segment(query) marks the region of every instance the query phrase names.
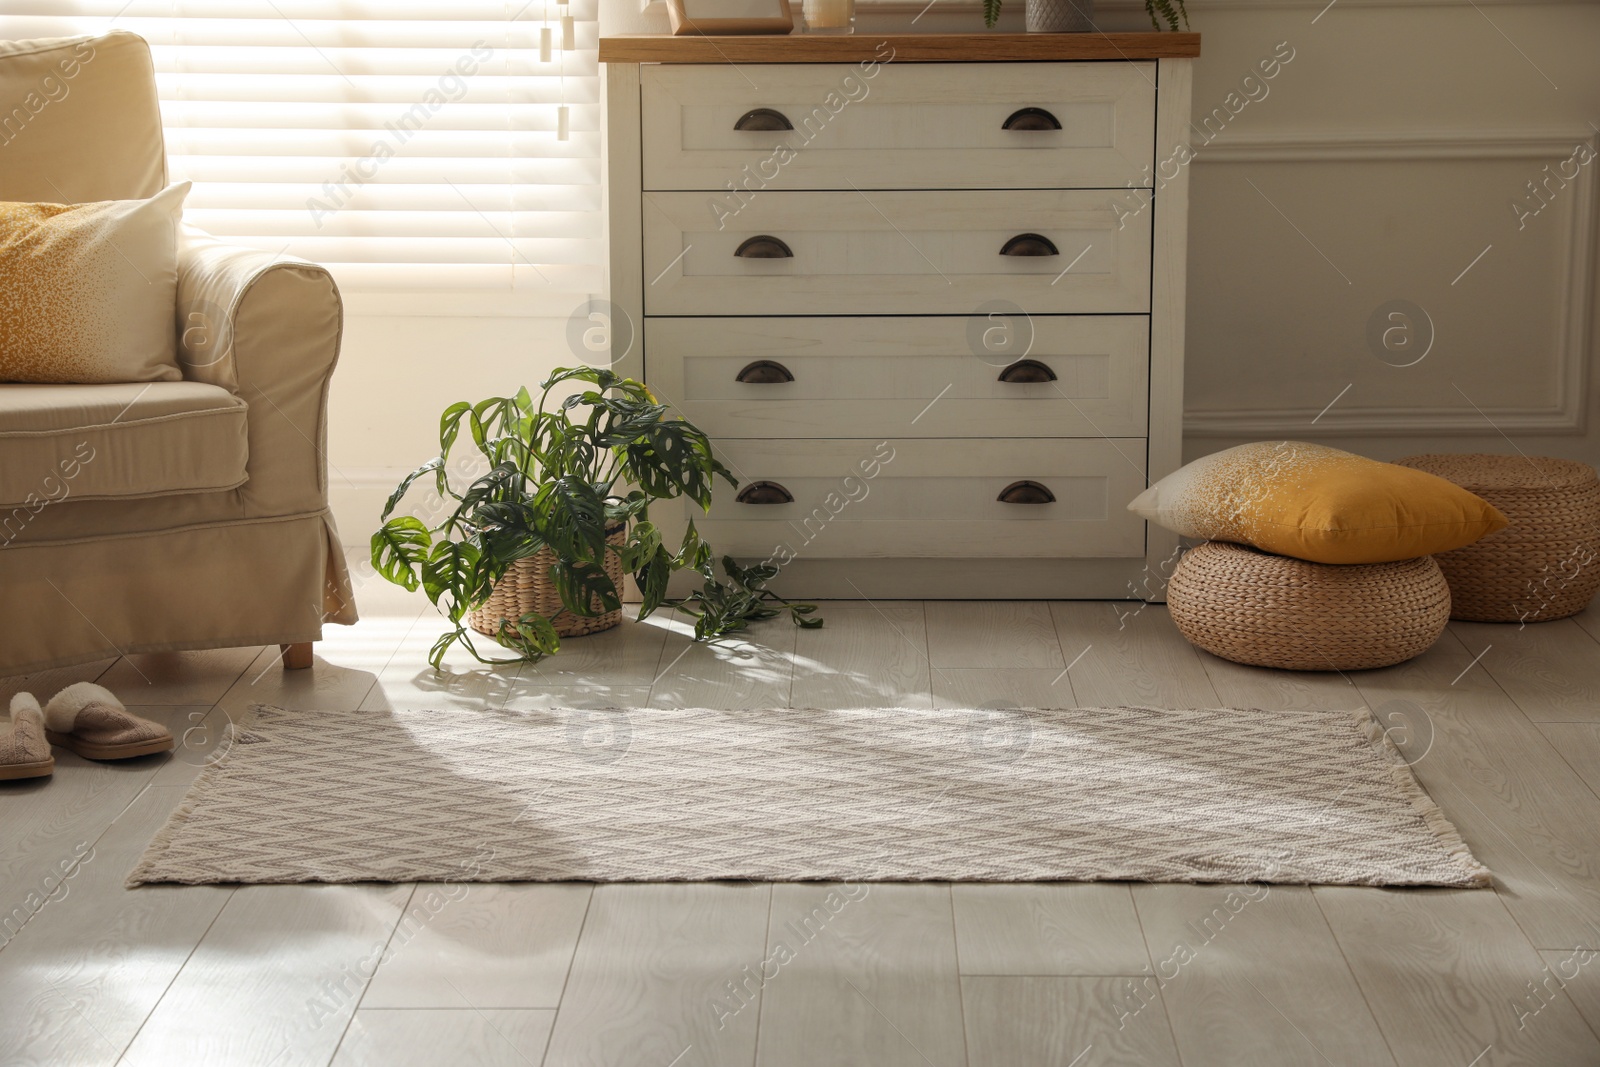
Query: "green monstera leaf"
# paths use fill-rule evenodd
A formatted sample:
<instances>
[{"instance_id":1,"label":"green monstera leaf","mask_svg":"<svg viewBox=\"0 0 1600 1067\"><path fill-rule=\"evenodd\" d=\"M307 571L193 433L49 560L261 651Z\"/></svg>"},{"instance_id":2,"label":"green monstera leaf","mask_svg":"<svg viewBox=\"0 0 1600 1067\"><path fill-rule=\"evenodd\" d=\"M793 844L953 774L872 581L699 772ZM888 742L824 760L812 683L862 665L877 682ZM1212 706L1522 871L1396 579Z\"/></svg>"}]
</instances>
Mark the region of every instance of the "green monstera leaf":
<instances>
[{"instance_id":1,"label":"green monstera leaf","mask_svg":"<svg viewBox=\"0 0 1600 1067\"><path fill-rule=\"evenodd\" d=\"M371 538L371 561L377 572L387 580L412 592L418 588L421 580L420 569L427 558L432 539L430 533L421 520L410 515L388 520Z\"/></svg>"}]
</instances>

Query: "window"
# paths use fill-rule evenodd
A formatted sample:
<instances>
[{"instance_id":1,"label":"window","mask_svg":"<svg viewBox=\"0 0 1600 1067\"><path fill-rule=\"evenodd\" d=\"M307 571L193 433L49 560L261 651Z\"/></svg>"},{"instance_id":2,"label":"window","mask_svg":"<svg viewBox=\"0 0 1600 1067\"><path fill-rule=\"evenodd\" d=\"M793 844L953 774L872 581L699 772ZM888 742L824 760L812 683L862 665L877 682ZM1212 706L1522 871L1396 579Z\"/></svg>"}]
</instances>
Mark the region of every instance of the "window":
<instances>
[{"instance_id":1,"label":"window","mask_svg":"<svg viewBox=\"0 0 1600 1067\"><path fill-rule=\"evenodd\" d=\"M574 294L601 291L600 123L595 0L491 2L482 0L134 0L9 3L4 35L21 38L131 30L149 41L154 56L172 179L194 181L185 218L229 242L297 255L328 265L346 291L410 290Z\"/></svg>"}]
</instances>

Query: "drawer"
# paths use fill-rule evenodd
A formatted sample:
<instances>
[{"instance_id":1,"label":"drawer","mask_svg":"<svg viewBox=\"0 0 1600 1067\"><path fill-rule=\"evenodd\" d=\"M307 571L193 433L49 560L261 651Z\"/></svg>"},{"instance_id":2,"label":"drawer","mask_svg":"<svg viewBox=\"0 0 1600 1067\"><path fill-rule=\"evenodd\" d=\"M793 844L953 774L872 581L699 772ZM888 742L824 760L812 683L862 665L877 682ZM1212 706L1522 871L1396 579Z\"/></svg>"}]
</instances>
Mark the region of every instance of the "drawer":
<instances>
[{"instance_id":1,"label":"drawer","mask_svg":"<svg viewBox=\"0 0 1600 1067\"><path fill-rule=\"evenodd\" d=\"M992 301L1029 313L1145 313L1150 308L1150 211L1118 218L1115 190L1013 191L770 192L751 200L737 218L719 225L701 193L645 193L643 205L643 249L646 315L973 314Z\"/></svg>"},{"instance_id":2,"label":"drawer","mask_svg":"<svg viewBox=\"0 0 1600 1067\"><path fill-rule=\"evenodd\" d=\"M1147 424L1148 318L1140 316L1020 316L711 318L648 318L644 326L648 381L657 394L718 441L728 438L1144 437Z\"/></svg>"},{"instance_id":3,"label":"drawer","mask_svg":"<svg viewBox=\"0 0 1600 1067\"><path fill-rule=\"evenodd\" d=\"M747 192L768 189L1009 188L1083 188L1150 184L1154 136L1155 64L1150 62L872 65L870 74L853 65L766 65L750 67L667 64L641 67L643 181L645 190L726 190L730 181ZM731 193L721 202L735 210L739 201Z\"/></svg>"},{"instance_id":4,"label":"drawer","mask_svg":"<svg viewBox=\"0 0 1600 1067\"><path fill-rule=\"evenodd\" d=\"M716 443L719 457L738 474L745 493L757 482L775 483L793 502L740 503L724 484L709 515L682 502L670 512L680 523L690 517L717 551L750 558L941 558L991 557L1001 559L1139 557L1145 553L1145 524L1124 507L1144 487L1144 439L1024 440L956 440L850 439L821 441L724 441ZM1055 498L1047 503L1001 503L996 497L1013 482L1032 480Z\"/></svg>"}]
</instances>

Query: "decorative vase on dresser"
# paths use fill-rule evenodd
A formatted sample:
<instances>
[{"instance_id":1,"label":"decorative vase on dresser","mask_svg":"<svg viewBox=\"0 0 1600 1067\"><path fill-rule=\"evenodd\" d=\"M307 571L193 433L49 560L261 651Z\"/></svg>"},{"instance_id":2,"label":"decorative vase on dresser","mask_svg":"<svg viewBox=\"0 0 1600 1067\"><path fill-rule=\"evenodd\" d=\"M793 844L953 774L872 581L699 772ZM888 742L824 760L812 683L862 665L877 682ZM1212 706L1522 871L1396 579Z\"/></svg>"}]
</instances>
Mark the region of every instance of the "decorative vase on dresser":
<instances>
[{"instance_id":1,"label":"decorative vase on dresser","mask_svg":"<svg viewBox=\"0 0 1600 1067\"><path fill-rule=\"evenodd\" d=\"M1180 465L1190 69L1200 38L1187 33L1043 35L986 33L775 37L618 36L600 41L606 88L613 363L708 432L742 487L720 495L709 515L673 514L679 528L691 518L711 543L737 557L782 564L776 588L814 598L1102 598L1159 596L1178 542L1125 510L1128 499Z\"/></svg>"},{"instance_id":2,"label":"decorative vase on dresser","mask_svg":"<svg viewBox=\"0 0 1600 1067\"><path fill-rule=\"evenodd\" d=\"M1028 32L1083 32L1093 30L1094 0L1025 0L1025 26Z\"/></svg>"}]
</instances>

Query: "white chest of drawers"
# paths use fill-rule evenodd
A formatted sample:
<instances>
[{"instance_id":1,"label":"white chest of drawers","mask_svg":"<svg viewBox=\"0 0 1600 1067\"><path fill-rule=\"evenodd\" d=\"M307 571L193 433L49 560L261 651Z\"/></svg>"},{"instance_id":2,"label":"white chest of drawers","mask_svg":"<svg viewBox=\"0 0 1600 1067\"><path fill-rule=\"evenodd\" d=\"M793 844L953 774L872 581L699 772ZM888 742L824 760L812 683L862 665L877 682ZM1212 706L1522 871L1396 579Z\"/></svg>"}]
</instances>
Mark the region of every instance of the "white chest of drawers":
<instances>
[{"instance_id":1,"label":"white chest of drawers","mask_svg":"<svg viewBox=\"0 0 1600 1067\"><path fill-rule=\"evenodd\" d=\"M623 37L600 42L606 70L610 286L616 344L612 362L706 430L742 484L694 522L719 552L783 563L782 590L809 597L1089 598L1157 595L1176 540L1125 511L1129 498L1180 463L1187 169L1170 159L1186 143L1194 34L767 37ZM690 512L659 517L681 526Z\"/></svg>"}]
</instances>

